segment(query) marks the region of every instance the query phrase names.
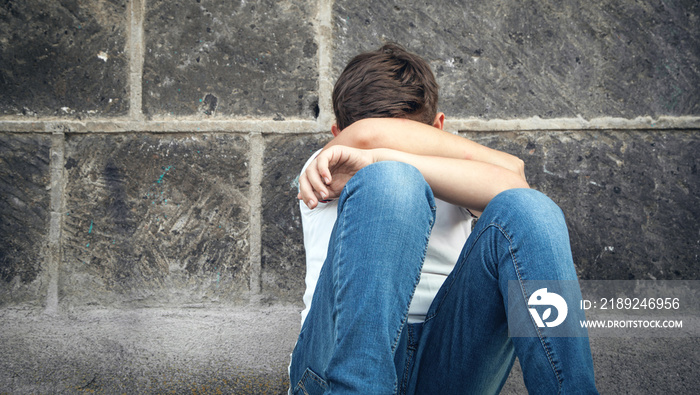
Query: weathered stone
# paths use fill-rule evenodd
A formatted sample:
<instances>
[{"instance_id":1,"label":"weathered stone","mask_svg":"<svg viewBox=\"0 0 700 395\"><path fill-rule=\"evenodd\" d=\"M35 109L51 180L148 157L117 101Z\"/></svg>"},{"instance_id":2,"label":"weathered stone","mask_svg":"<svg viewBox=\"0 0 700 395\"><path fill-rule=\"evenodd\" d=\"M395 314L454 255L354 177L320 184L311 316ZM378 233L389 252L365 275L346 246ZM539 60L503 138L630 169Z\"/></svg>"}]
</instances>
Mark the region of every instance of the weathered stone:
<instances>
[{"instance_id":1,"label":"weathered stone","mask_svg":"<svg viewBox=\"0 0 700 395\"><path fill-rule=\"evenodd\" d=\"M508 118L539 116L543 118L581 116L588 118L607 116L633 118L637 116L684 115L700 115L700 69L700 37L698 30L700 3L693 1L615 1L601 0L586 2L549 0L517 2L452 1L444 0L430 2L410 1L359 2L342 0L333 3L334 43L333 72L336 77L351 57L360 52L376 49L385 41L395 41L426 58L432 66L441 87L441 109L451 117Z\"/></svg>"},{"instance_id":2,"label":"weathered stone","mask_svg":"<svg viewBox=\"0 0 700 395\"><path fill-rule=\"evenodd\" d=\"M278 305L262 308L253 306L204 308L94 309L75 309L56 316L49 316L23 309L0 309L0 388L3 393L14 394L96 393L113 394L182 394L187 393L210 394L283 394L288 386L287 366L299 327L298 314L293 306Z\"/></svg>"},{"instance_id":3,"label":"weathered stone","mask_svg":"<svg viewBox=\"0 0 700 395\"><path fill-rule=\"evenodd\" d=\"M126 135L75 135L68 138L66 152L66 209L63 228L63 259L60 276L59 299L80 305L94 303L106 305L139 301L146 303L187 303L234 300L248 291L248 229L249 211L248 198L247 139L236 135L222 134L185 136L132 134Z\"/></svg>"},{"instance_id":4,"label":"weathered stone","mask_svg":"<svg viewBox=\"0 0 700 395\"><path fill-rule=\"evenodd\" d=\"M9 1L0 6L0 93L0 115L50 116L75 117L124 115L128 108L127 80L128 69L125 51L126 0L97 1L60 1L36 0L32 1Z\"/></svg>"},{"instance_id":5,"label":"weathered stone","mask_svg":"<svg viewBox=\"0 0 700 395\"><path fill-rule=\"evenodd\" d=\"M45 258L50 217L50 198L48 189L50 185L49 152L51 145L50 137L44 135L14 134L0 134L0 303L34 301L40 296L36 294L36 283L42 271L42 263Z\"/></svg>"},{"instance_id":6,"label":"weathered stone","mask_svg":"<svg viewBox=\"0 0 700 395\"><path fill-rule=\"evenodd\" d=\"M248 2L225 2L212 0L182 1L148 1L145 25L146 37L143 89L143 108L146 115L216 115L233 116L314 118L318 112L317 77L317 46L311 21L315 11L315 3L307 0L275 2L268 0L259 0Z\"/></svg>"},{"instance_id":7,"label":"weathered stone","mask_svg":"<svg viewBox=\"0 0 700 395\"><path fill-rule=\"evenodd\" d=\"M573 132L469 133L468 137L487 146L514 154L525 161L528 180L531 186L549 195L563 210L567 218L574 258L581 279L623 280L632 279L700 279L700 177L698 173L700 142L697 131L592 131L588 132Z\"/></svg>"},{"instance_id":8,"label":"weathered stone","mask_svg":"<svg viewBox=\"0 0 700 395\"><path fill-rule=\"evenodd\" d=\"M298 191L298 176L307 159L330 139L331 134L323 135L272 135L265 138L265 145L262 211L263 220L262 229L262 287L264 296L279 297L290 302L300 302L305 288L305 258L299 208L299 202L296 198Z\"/></svg>"},{"instance_id":9,"label":"weathered stone","mask_svg":"<svg viewBox=\"0 0 700 395\"><path fill-rule=\"evenodd\" d=\"M181 393L284 394L288 386L287 365L298 331L298 314L293 306L279 304L263 308L252 307L201 309L76 309L54 317L22 309L8 308L0 310L0 386L6 393L62 393L66 392L141 393ZM692 394L700 391L700 379L696 373L695 362L700 356L700 338L592 338L591 345L598 389L603 394L623 392L638 394L656 394L661 393ZM501 394L522 394L526 392L517 362Z\"/></svg>"}]
</instances>

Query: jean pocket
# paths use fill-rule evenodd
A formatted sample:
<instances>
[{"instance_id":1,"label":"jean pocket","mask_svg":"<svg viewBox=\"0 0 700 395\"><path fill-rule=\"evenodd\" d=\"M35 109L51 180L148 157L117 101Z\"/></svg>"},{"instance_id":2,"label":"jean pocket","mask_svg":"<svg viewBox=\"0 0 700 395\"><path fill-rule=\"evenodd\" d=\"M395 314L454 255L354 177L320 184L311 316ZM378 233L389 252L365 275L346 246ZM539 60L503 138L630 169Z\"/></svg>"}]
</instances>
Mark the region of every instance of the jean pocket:
<instances>
[{"instance_id":1,"label":"jean pocket","mask_svg":"<svg viewBox=\"0 0 700 395\"><path fill-rule=\"evenodd\" d=\"M307 368L302 377L294 388L293 395L321 395L327 390L328 386L325 380L319 376L311 370Z\"/></svg>"}]
</instances>

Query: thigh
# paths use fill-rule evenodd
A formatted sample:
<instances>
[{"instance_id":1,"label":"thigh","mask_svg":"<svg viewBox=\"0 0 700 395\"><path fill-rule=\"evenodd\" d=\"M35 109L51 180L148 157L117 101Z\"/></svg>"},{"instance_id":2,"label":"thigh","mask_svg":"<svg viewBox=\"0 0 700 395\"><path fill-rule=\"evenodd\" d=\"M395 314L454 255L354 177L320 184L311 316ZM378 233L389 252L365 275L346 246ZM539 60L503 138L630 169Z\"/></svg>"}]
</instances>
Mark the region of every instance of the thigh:
<instances>
[{"instance_id":1,"label":"thigh","mask_svg":"<svg viewBox=\"0 0 700 395\"><path fill-rule=\"evenodd\" d=\"M396 386L397 378L393 363L397 343L406 319L412 295L419 280L421 268L435 213L434 202L430 188L416 168L395 162L382 162L365 167L349 181L339 199L337 220L330 238L326 260L322 266L309 311L293 351L290 378L293 387L302 393L313 393L326 390L335 393L391 393Z\"/></svg>"}]
</instances>

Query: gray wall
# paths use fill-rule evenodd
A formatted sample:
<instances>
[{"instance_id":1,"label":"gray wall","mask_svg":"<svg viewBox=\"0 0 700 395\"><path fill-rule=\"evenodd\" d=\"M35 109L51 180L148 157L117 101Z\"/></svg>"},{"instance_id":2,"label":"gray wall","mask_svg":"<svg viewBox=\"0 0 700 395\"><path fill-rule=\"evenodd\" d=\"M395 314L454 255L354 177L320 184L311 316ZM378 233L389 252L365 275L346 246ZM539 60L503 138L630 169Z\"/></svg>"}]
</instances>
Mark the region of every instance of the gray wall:
<instances>
[{"instance_id":1,"label":"gray wall","mask_svg":"<svg viewBox=\"0 0 700 395\"><path fill-rule=\"evenodd\" d=\"M355 54L394 40L427 58L441 85L441 110L447 113L448 130L524 158L530 185L550 195L566 212L577 270L582 279L700 279L699 139L700 121L700 4L696 1L449 1L418 2L160 0L32 0L0 4L0 344L0 393L105 391L124 392L280 393L284 391L287 360L297 333L304 269L295 181L306 157L330 138L330 88L344 65ZM623 339L592 339L599 389L611 393L698 392L698 339ZM517 364L504 393L524 391Z\"/></svg>"}]
</instances>

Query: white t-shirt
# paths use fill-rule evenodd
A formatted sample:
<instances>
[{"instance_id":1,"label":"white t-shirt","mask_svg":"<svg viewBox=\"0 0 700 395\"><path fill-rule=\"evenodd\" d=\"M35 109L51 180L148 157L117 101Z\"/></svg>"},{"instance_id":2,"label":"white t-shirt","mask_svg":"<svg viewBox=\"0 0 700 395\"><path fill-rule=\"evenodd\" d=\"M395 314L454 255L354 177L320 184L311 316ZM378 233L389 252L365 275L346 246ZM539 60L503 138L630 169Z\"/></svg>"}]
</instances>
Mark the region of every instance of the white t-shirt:
<instances>
[{"instance_id":1,"label":"white t-shirt","mask_svg":"<svg viewBox=\"0 0 700 395\"><path fill-rule=\"evenodd\" d=\"M436 217L432 232L428 243L425 260L422 268L420 280L409 308L408 319L409 323L423 322L426 314L436 294L446 278L452 270L471 231L472 217L468 210L443 201L436 198ZM315 209L311 210L300 200L300 206L306 255L306 289L303 299L305 307L301 314L301 321L302 325L309 311L322 266L326 258L330 238L337 216L337 200L326 203L319 203ZM320 149L307 161L303 168L302 173L311 162L321 151Z\"/></svg>"}]
</instances>

